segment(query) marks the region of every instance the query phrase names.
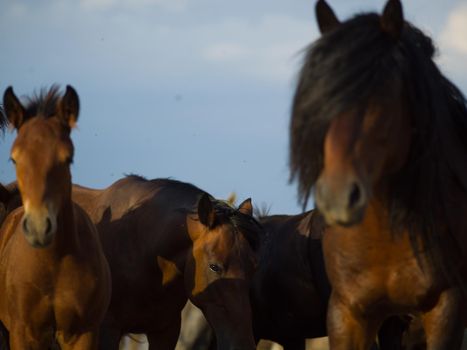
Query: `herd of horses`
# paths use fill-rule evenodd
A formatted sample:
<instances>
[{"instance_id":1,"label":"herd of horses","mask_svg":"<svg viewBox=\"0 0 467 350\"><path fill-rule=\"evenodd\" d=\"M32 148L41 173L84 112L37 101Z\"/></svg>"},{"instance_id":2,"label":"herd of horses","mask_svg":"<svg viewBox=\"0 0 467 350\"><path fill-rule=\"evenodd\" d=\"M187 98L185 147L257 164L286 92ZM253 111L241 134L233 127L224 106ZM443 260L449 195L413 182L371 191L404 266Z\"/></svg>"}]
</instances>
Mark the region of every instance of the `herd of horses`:
<instances>
[{"instance_id":1,"label":"herd of horses","mask_svg":"<svg viewBox=\"0 0 467 350\"><path fill-rule=\"evenodd\" d=\"M432 59L435 52L431 39L405 20L400 0L388 0L381 15L366 12L341 23L325 0L318 0L315 13L322 36L308 47L293 98L290 128L290 164L292 179L298 182L300 199L305 207L312 192L318 209L296 215L256 216L249 198L236 207L188 183L167 179L150 180L131 174L100 191L72 184L70 171L74 150L70 135L79 118L79 96L70 85L62 95L57 86L21 102L10 87L5 91L0 126L16 128L17 136L11 148L11 159L16 168L16 182L0 187L0 347L6 349L118 349L121 337L128 333L147 333L150 349L167 350L174 348L180 331L180 313L188 299L202 310L215 335L215 347L220 350L250 350L262 338L277 341L288 350L304 350L305 339L328 335L331 349L409 349L404 340L417 324L425 330L416 348L434 350L460 349L467 316L467 103L459 89L442 74Z\"/></svg>"}]
</instances>

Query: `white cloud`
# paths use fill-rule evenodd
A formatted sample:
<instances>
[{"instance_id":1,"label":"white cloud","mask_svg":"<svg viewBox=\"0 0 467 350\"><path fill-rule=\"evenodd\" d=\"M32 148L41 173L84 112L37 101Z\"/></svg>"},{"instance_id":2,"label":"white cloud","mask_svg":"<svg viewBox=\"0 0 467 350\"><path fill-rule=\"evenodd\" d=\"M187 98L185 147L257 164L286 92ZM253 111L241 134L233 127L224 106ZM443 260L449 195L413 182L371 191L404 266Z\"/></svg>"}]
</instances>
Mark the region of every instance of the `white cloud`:
<instances>
[{"instance_id":1,"label":"white cloud","mask_svg":"<svg viewBox=\"0 0 467 350\"><path fill-rule=\"evenodd\" d=\"M447 24L446 25L440 36L441 42L445 48L451 49L467 56L467 4L461 4L452 11L448 18Z\"/></svg>"},{"instance_id":2,"label":"white cloud","mask_svg":"<svg viewBox=\"0 0 467 350\"><path fill-rule=\"evenodd\" d=\"M453 9L447 18L446 24L440 34L438 40L440 52L439 62L445 72L456 81L461 82L464 87L466 86L467 74L466 66L467 58L467 4L460 4Z\"/></svg>"},{"instance_id":3,"label":"white cloud","mask_svg":"<svg viewBox=\"0 0 467 350\"><path fill-rule=\"evenodd\" d=\"M201 54L207 60L219 64L223 64L224 69L264 80L279 80L285 82L291 79L295 71L297 53L317 37L317 33L311 20L305 21L282 15L266 15L253 24L245 20L233 19L226 20L215 27L204 28L203 33L207 43Z\"/></svg>"},{"instance_id":4,"label":"white cloud","mask_svg":"<svg viewBox=\"0 0 467 350\"><path fill-rule=\"evenodd\" d=\"M95 10L102 11L115 10L113 9L124 10L136 10L146 9L152 7L160 7L169 10L177 11L184 10L187 4L185 0L80 0L80 4L84 9L93 11Z\"/></svg>"},{"instance_id":5,"label":"white cloud","mask_svg":"<svg viewBox=\"0 0 467 350\"><path fill-rule=\"evenodd\" d=\"M0 11L0 30L8 28L12 35L3 44L6 54L0 57L0 63L10 66L26 66L30 70L18 75L26 77L28 71L34 72L36 79L80 79L113 84L123 81L140 86L153 86L155 81L172 83L178 81L207 82L211 79L235 82L247 80L253 84L260 82L286 84L291 81L297 69L297 53L317 36L313 19L302 20L290 15L265 14L255 17L194 16L189 10L168 15L164 9L171 4L186 5L188 0L81 0L77 2L70 0L51 0L36 7L30 5L23 7L6 6L8 16ZM36 53L33 61L28 53L32 51ZM18 23L28 23L28 27L19 26ZM25 42L29 43L29 51L23 46ZM38 40L47 36L50 40Z\"/></svg>"}]
</instances>

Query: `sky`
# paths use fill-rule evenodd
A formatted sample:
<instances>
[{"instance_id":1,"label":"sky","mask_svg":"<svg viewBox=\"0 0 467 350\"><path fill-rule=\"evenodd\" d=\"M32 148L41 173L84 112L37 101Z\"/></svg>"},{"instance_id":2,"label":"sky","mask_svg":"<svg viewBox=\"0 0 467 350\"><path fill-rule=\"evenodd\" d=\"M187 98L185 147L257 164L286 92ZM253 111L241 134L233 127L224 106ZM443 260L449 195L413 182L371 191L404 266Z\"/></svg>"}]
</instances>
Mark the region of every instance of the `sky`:
<instances>
[{"instance_id":1,"label":"sky","mask_svg":"<svg viewBox=\"0 0 467 350\"><path fill-rule=\"evenodd\" d=\"M77 127L72 134L75 147L75 157L72 172L74 183L101 189L127 174L134 173L150 178L167 177L192 183L219 198L225 198L235 190L239 201L251 197L254 204L269 207L271 213L300 213L301 207L297 202L297 185L289 183L288 154L288 130L291 100L304 48L318 37L313 0L0 0L0 95L10 84L18 96L25 96L53 84L72 85L80 95L81 109ZM467 0L405 0L403 4L406 18L432 36L439 50L438 61L443 71L467 94ZM382 11L385 0L327 0L341 20L361 11ZM15 179L14 169L8 158L15 132L8 132L0 141L0 181L4 183Z\"/></svg>"}]
</instances>

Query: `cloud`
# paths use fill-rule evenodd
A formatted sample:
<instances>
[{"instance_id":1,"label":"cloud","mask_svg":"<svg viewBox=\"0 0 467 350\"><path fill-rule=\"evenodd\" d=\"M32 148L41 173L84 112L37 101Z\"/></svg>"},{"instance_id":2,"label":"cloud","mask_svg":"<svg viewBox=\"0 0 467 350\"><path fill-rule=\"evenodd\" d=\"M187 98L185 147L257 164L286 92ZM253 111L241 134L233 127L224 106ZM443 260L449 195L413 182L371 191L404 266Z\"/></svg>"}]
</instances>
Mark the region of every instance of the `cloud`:
<instances>
[{"instance_id":1,"label":"cloud","mask_svg":"<svg viewBox=\"0 0 467 350\"><path fill-rule=\"evenodd\" d=\"M193 15L192 11L169 12L188 4L187 0L81 0L77 2L70 0L49 0L26 5L1 5L6 11L0 11L0 31L11 33L2 43L3 51L0 64L12 67L27 67L16 73L11 70L11 76L26 81L90 81L107 86L116 86L124 81L126 87L146 87L165 84L217 84L227 82L237 83L248 80L249 84L266 83L289 83L297 69L296 54L317 36L313 21L282 14L260 14L248 17L232 16L227 13L220 16L209 14ZM23 27L18 23L29 23Z\"/></svg>"},{"instance_id":2,"label":"cloud","mask_svg":"<svg viewBox=\"0 0 467 350\"><path fill-rule=\"evenodd\" d=\"M228 19L216 25L216 29L212 28L205 28L204 30L207 44L202 51L202 56L205 60L217 64L219 69L224 69L230 72L269 81L271 80L284 82L291 79L295 71L297 54L309 43L317 37L312 21L305 21L282 15L264 15L255 22L238 19Z\"/></svg>"},{"instance_id":3,"label":"cloud","mask_svg":"<svg viewBox=\"0 0 467 350\"><path fill-rule=\"evenodd\" d=\"M467 4L461 4L452 11L448 17L447 23L445 27L440 36L440 39L445 48L451 49L459 53L467 56Z\"/></svg>"},{"instance_id":4,"label":"cloud","mask_svg":"<svg viewBox=\"0 0 467 350\"><path fill-rule=\"evenodd\" d=\"M178 11L184 10L186 7L186 0L80 0L79 2L81 7L87 10L96 11L123 10L130 10L135 11L142 9L146 9L152 7L159 7L167 10Z\"/></svg>"},{"instance_id":5,"label":"cloud","mask_svg":"<svg viewBox=\"0 0 467 350\"><path fill-rule=\"evenodd\" d=\"M439 60L440 64L447 73L455 78L455 80L462 81L464 87L467 87L467 72L465 62L467 62L467 4L460 4L453 9L447 17L447 21L439 36L438 43L439 41L440 55Z\"/></svg>"}]
</instances>

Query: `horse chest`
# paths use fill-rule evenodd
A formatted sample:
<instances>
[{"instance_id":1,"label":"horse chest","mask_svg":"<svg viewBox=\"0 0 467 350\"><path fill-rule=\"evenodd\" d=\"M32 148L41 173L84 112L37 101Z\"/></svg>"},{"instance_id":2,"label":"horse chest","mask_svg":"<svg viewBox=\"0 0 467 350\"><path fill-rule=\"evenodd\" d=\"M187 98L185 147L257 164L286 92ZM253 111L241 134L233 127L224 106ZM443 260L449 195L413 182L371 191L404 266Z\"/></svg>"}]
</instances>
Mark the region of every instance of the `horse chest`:
<instances>
[{"instance_id":1,"label":"horse chest","mask_svg":"<svg viewBox=\"0 0 467 350\"><path fill-rule=\"evenodd\" d=\"M375 237L356 230L328 230L323 240L323 244L327 271L334 290L350 303L361 309L383 308L388 305L397 306L401 311L422 308L431 303L437 294L437 279L430 266L420 267L420 261L427 261L422 253L418 260L414 253L407 236L396 237L384 232L378 232L379 236Z\"/></svg>"}]
</instances>

